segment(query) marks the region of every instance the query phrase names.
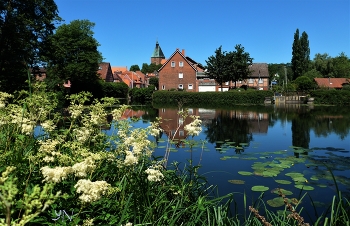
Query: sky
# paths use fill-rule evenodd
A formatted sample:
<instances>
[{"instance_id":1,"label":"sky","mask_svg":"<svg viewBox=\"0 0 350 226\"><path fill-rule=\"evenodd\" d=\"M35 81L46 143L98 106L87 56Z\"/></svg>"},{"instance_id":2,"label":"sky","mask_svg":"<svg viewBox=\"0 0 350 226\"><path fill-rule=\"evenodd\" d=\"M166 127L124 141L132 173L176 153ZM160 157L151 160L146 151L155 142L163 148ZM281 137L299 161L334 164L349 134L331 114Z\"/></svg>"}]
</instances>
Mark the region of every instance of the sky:
<instances>
[{"instance_id":1,"label":"sky","mask_svg":"<svg viewBox=\"0 0 350 226\"><path fill-rule=\"evenodd\" d=\"M178 49L185 49L185 55L206 66L206 60L215 53L215 50L221 46L223 51L233 51L236 45L241 44L246 52L253 58L253 63L287 63L291 61L292 55L292 46L297 28L300 34L305 31L308 35L311 60L318 53L326 53L333 58L343 52L350 58L350 0L344 0L55 0L59 11L59 15L67 24L74 20L81 20L86 19L96 24L93 29L94 37L100 44L99 49L105 61L114 66L130 68L131 65L137 65L141 68L143 63L150 64L150 59L157 41L167 59Z\"/></svg>"}]
</instances>

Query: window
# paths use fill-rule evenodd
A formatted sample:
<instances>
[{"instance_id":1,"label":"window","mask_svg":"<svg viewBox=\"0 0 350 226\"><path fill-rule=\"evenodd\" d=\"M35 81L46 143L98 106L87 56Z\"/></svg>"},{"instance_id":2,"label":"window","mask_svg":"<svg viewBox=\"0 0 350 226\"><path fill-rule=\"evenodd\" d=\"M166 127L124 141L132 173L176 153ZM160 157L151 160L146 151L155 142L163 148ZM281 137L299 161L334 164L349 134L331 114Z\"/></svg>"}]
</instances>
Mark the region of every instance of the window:
<instances>
[{"instance_id":1,"label":"window","mask_svg":"<svg viewBox=\"0 0 350 226\"><path fill-rule=\"evenodd\" d=\"M183 62L181 60L179 63L179 67L183 67Z\"/></svg>"},{"instance_id":2,"label":"window","mask_svg":"<svg viewBox=\"0 0 350 226\"><path fill-rule=\"evenodd\" d=\"M184 130L179 130L179 136L182 137L184 136Z\"/></svg>"},{"instance_id":3,"label":"window","mask_svg":"<svg viewBox=\"0 0 350 226\"><path fill-rule=\"evenodd\" d=\"M249 80L249 83L253 83L253 79L251 77Z\"/></svg>"},{"instance_id":4,"label":"window","mask_svg":"<svg viewBox=\"0 0 350 226\"><path fill-rule=\"evenodd\" d=\"M165 90L165 85L162 85L162 90Z\"/></svg>"},{"instance_id":5,"label":"window","mask_svg":"<svg viewBox=\"0 0 350 226\"><path fill-rule=\"evenodd\" d=\"M179 78L183 78L183 73L179 73Z\"/></svg>"},{"instance_id":6,"label":"window","mask_svg":"<svg viewBox=\"0 0 350 226\"><path fill-rule=\"evenodd\" d=\"M229 82L225 82L225 85L229 85Z\"/></svg>"},{"instance_id":7,"label":"window","mask_svg":"<svg viewBox=\"0 0 350 226\"><path fill-rule=\"evenodd\" d=\"M193 84L188 84L188 89L191 90L193 89Z\"/></svg>"},{"instance_id":8,"label":"window","mask_svg":"<svg viewBox=\"0 0 350 226\"><path fill-rule=\"evenodd\" d=\"M171 67L175 67L175 62L173 60L171 63Z\"/></svg>"},{"instance_id":9,"label":"window","mask_svg":"<svg viewBox=\"0 0 350 226\"><path fill-rule=\"evenodd\" d=\"M259 83L263 83L263 81L260 77L259 79Z\"/></svg>"},{"instance_id":10,"label":"window","mask_svg":"<svg viewBox=\"0 0 350 226\"><path fill-rule=\"evenodd\" d=\"M181 125L183 125L184 120L182 119L184 118L180 117L179 120L178 124Z\"/></svg>"},{"instance_id":11,"label":"window","mask_svg":"<svg viewBox=\"0 0 350 226\"><path fill-rule=\"evenodd\" d=\"M183 89L183 84L179 84L178 87L179 89Z\"/></svg>"}]
</instances>

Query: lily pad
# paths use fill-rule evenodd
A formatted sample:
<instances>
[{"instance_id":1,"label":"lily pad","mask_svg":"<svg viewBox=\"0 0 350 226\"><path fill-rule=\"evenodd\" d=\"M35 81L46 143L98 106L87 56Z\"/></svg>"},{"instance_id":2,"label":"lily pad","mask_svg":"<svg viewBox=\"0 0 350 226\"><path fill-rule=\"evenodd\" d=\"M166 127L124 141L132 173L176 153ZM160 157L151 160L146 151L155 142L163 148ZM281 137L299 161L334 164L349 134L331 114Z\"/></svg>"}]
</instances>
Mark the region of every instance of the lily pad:
<instances>
[{"instance_id":1,"label":"lily pad","mask_svg":"<svg viewBox=\"0 0 350 226\"><path fill-rule=\"evenodd\" d=\"M249 176L254 174L252 172L244 171L238 171L239 174L242 175Z\"/></svg>"},{"instance_id":2,"label":"lily pad","mask_svg":"<svg viewBox=\"0 0 350 226\"><path fill-rule=\"evenodd\" d=\"M293 182L286 180L275 180L277 183L282 184L290 184Z\"/></svg>"},{"instance_id":3,"label":"lily pad","mask_svg":"<svg viewBox=\"0 0 350 226\"><path fill-rule=\"evenodd\" d=\"M269 187L263 186L254 186L250 189L253 191L262 192L269 190Z\"/></svg>"},{"instance_id":4,"label":"lily pad","mask_svg":"<svg viewBox=\"0 0 350 226\"><path fill-rule=\"evenodd\" d=\"M236 184L243 184L246 182L242 180L228 180L229 183Z\"/></svg>"},{"instance_id":5,"label":"lily pad","mask_svg":"<svg viewBox=\"0 0 350 226\"><path fill-rule=\"evenodd\" d=\"M311 191L309 190L314 190L314 187L307 185L298 184L294 186L297 187L295 188Z\"/></svg>"},{"instance_id":6,"label":"lily pad","mask_svg":"<svg viewBox=\"0 0 350 226\"><path fill-rule=\"evenodd\" d=\"M277 197L273 199L267 201L267 204L271 206L272 207L280 207L285 205L284 200L282 197Z\"/></svg>"},{"instance_id":7,"label":"lily pad","mask_svg":"<svg viewBox=\"0 0 350 226\"><path fill-rule=\"evenodd\" d=\"M294 193L292 192L284 189L278 188L274 189L273 188L272 193L274 193L280 195L281 192L283 195L291 195Z\"/></svg>"}]
</instances>

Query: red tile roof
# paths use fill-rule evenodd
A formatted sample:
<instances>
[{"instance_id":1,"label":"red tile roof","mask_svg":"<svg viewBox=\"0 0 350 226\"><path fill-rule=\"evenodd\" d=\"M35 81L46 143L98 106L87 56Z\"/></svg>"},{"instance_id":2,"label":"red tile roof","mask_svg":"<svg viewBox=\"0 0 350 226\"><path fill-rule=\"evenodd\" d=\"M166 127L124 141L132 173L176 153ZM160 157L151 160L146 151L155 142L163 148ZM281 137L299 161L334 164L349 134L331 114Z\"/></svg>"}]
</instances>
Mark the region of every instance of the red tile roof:
<instances>
[{"instance_id":1,"label":"red tile roof","mask_svg":"<svg viewBox=\"0 0 350 226\"><path fill-rule=\"evenodd\" d=\"M334 88L339 89L343 87L343 84L348 84L350 83L350 79L348 78L314 78L315 81L320 88Z\"/></svg>"}]
</instances>

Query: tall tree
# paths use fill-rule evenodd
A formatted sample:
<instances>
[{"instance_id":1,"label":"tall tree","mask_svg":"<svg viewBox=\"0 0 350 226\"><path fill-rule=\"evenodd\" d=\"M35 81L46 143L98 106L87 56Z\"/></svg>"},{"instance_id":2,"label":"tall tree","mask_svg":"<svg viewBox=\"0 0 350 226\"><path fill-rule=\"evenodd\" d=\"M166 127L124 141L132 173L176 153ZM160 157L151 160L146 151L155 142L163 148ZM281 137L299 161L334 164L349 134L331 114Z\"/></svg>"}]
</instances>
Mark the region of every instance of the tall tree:
<instances>
[{"instance_id":1,"label":"tall tree","mask_svg":"<svg viewBox=\"0 0 350 226\"><path fill-rule=\"evenodd\" d=\"M0 84L0 90L4 91L13 92L14 90L21 89L25 86L25 81L27 78L28 68L40 64L42 53L46 51L45 48L47 39L53 32L55 28L54 24L60 20L58 16L58 10L54 0L1 0L0 3Z\"/></svg>"},{"instance_id":2,"label":"tall tree","mask_svg":"<svg viewBox=\"0 0 350 226\"><path fill-rule=\"evenodd\" d=\"M228 66L226 73L228 74L227 77L229 77L229 80L235 83L235 89L236 87L236 82L240 80L246 80L252 72L249 70L249 66L253 64L253 58L250 57L250 54L244 51L244 47L239 44L235 46L235 50L227 54L227 58Z\"/></svg>"},{"instance_id":3,"label":"tall tree","mask_svg":"<svg viewBox=\"0 0 350 226\"><path fill-rule=\"evenodd\" d=\"M337 57L333 58L333 69L334 77L341 78L350 78L350 59L342 52Z\"/></svg>"},{"instance_id":4,"label":"tall tree","mask_svg":"<svg viewBox=\"0 0 350 226\"><path fill-rule=\"evenodd\" d=\"M294 41L292 47L292 61L291 59L293 73L293 77L294 81L297 77L301 76L308 70L310 61L309 57L310 53L310 51L308 37L307 33L304 31L301 36L300 38L299 35L299 29L297 29L294 35Z\"/></svg>"},{"instance_id":5,"label":"tall tree","mask_svg":"<svg viewBox=\"0 0 350 226\"><path fill-rule=\"evenodd\" d=\"M226 52L222 52L222 46L220 46L215 52L215 56L213 55L209 57L206 61L207 65L205 68L205 72L211 79L215 79L215 80L221 87L221 91L223 91L223 83L227 82L230 78L228 73L227 72L228 63L227 61Z\"/></svg>"},{"instance_id":6,"label":"tall tree","mask_svg":"<svg viewBox=\"0 0 350 226\"><path fill-rule=\"evenodd\" d=\"M92 28L94 27L94 23L87 20L75 20L68 24L64 24L58 27L57 31L50 39L52 48L47 55L48 63L48 76L57 84L61 84L65 81L70 80L72 85L71 90L73 93L83 91L83 90L90 91L98 80L97 70L102 59L101 53L97 50L99 44L93 36Z\"/></svg>"},{"instance_id":7,"label":"tall tree","mask_svg":"<svg viewBox=\"0 0 350 226\"><path fill-rule=\"evenodd\" d=\"M130 66L130 69L128 70L132 71L136 72L134 71L140 71L140 69L138 65L134 65Z\"/></svg>"},{"instance_id":8,"label":"tall tree","mask_svg":"<svg viewBox=\"0 0 350 226\"><path fill-rule=\"evenodd\" d=\"M150 73L152 73L159 70L161 68L162 64L158 64L152 63L148 65L147 63L143 63L142 67L141 72L145 74Z\"/></svg>"}]
</instances>

